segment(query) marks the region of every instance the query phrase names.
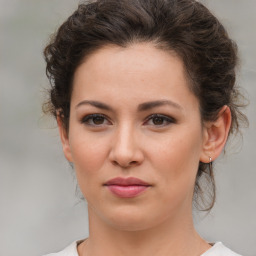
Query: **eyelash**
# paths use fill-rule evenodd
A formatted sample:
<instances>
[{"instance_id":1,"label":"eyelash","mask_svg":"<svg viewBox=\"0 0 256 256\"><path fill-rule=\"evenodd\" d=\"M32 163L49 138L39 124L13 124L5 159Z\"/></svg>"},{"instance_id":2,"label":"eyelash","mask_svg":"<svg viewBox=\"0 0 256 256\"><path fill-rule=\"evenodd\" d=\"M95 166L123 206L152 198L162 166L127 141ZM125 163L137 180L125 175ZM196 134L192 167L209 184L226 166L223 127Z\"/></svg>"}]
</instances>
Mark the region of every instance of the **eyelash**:
<instances>
[{"instance_id":1,"label":"eyelash","mask_svg":"<svg viewBox=\"0 0 256 256\"><path fill-rule=\"evenodd\" d=\"M105 115L101 114L89 114L81 119L81 123L84 124L91 126L98 127L99 127L105 124L104 123L106 121L111 124L111 123ZM158 118L162 119L165 124L160 124L158 125L153 123L149 125L157 127L162 127L168 125L172 123L176 123L176 120L173 118L165 115L159 114L153 114L148 117L147 117L145 122L142 124L144 125L148 123L151 119L153 121L154 118ZM103 124L98 124L92 123L94 118L104 118L103 123Z\"/></svg>"},{"instance_id":2,"label":"eyelash","mask_svg":"<svg viewBox=\"0 0 256 256\"><path fill-rule=\"evenodd\" d=\"M152 124L152 126L162 127L168 125L170 125L172 123L176 123L176 120L173 118L165 115L159 114L153 114L151 115L146 119L146 123L150 121L151 120L153 120L153 118L161 118L165 124L155 125L157 124Z\"/></svg>"},{"instance_id":3,"label":"eyelash","mask_svg":"<svg viewBox=\"0 0 256 256\"><path fill-rule=\"evenodd\" d=\"M98 127L102 125L102 124L99 125L98 123L98 125L94 123L89 123L94 121L92 120L95 118L101 117L99 118L104 118L104 121L108 120L107 121L109 122L107 117L105 115L101 114L91 114L89 115L88 115L82 118L81 121L82 124L86 124L86 125Z\"/></svg>"}]
</instances>

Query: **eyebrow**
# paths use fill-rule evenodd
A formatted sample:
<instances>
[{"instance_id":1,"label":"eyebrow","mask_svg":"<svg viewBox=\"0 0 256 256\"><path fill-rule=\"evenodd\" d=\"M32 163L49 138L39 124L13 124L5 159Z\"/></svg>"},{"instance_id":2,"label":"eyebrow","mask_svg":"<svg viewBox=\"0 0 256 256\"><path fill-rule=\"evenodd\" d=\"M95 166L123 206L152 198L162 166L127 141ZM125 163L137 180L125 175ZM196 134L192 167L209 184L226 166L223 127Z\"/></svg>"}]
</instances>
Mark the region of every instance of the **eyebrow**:
<instances>
[{"instance_id":1,"label":"eyebrow","mask_svg":"<svg viewBox=\"0 0 256 256\"><path fill-rule=\"evenodd\" d=\"M139 105L138 108L139 111L144 111L157 107L167 105L171 106L180 110L184 109L178 104L172 101L168 100L158 100L156 101L146 102Z\"/></svg>"},{"instance_id":2,"label":"eyebrow","mask_svg":"<svg viewBox=\"0 0 256 256\"><path fill-rule=\"evenodd\" d=\"M97 101L87 100L83 100L85 101L81 101L78 105L77 103L76 108L77 108L83 105L91 105L97 108L110 111L114 111L113 110L111 107L104 103Z\"/></svg>"},{"instance_id":3,"label":"eyebrow","mask_svg":"<svg viewBox=\"0 0 256 256\"><path fill-rule=\"evenodd\" d=\"M172 101L168 100L155 100L157 101L144 102L146 103L139 104L138 109L140 112L149 110L153 108L162 106L167 105L171 106L180 110L184 109L178 104ZM114 111L113 108L106 104L98 101L88 100L84 100L77 104L76 107L77 108L83 105L91 105L97 108L110 111Z\"/></svg>"}]
</instances>

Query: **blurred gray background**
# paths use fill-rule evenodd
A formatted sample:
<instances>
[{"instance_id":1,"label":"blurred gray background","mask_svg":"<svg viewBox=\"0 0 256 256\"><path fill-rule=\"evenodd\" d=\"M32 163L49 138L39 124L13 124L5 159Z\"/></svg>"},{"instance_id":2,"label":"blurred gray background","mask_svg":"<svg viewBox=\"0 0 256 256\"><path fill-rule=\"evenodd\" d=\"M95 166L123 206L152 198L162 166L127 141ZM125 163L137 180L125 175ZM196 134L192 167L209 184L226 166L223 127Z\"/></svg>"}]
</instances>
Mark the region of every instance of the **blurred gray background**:
<instances>
[{"instance_id":1,"label":"blurred gray background","mask_svg":"<svg viewBox=\"0 0 256 256\"><path fill-rule=\"evenodd\" d=\"M42 55L43 48L46 44L50 35L77 6L78 1L63 0L0 0L0 256L37 256L62 249L74 240L84 238L88 233L86 203L80 202L76 192L76 184L73 172L65 160L61 148L56 127L54 120L43 116L41 106L44 96L44 91L48 84L45 74L45 65ZM256 256L256 173L255 161L256 157L256 15L256 0L208 0L203 2L219 17L239 45L241 61L241 70L237 81L246 89L250 102L249 106L246 111L250 121L250 128L245 130L243 142L238 147L234 144L229 147L227 154L216 163L217 202L211 213L205 216L195 213L196 226L203 237L210 241L221 241L234 250L244 255Z\"/></svg>"}]
</instances>

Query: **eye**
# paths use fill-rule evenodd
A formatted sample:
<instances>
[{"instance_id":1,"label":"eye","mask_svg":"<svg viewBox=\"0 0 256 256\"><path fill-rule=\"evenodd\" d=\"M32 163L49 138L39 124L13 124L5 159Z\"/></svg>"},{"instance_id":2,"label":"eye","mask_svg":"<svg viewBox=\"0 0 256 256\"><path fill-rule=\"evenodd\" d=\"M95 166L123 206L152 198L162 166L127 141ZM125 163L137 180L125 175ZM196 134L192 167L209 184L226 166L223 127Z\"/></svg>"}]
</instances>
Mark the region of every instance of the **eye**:
<instances>
[{"instance_id":1,"label":"eye","mask_svg":"<svg viewBox=\"0 0 256 256\"><path fill-rule=\"evenodd\" d=\"M147 125L158 126L164 126L168 125L172 123L176 123L176 120L174 118L160 114L154 114L152 115L147 118L146 123Z\"/></svg>"},{"instance_id":2,"label":"eye","mask_svg":"<svg viewBox=\"0 0 256 256\"><path fill-rule=\"evenodd\" d=\"M108 120L105 115L101 114L91 114L89 115L88 115L82 118L81 123L92 126L98 126L107 125L111 124Z\"/></svg>"}]
</instances>

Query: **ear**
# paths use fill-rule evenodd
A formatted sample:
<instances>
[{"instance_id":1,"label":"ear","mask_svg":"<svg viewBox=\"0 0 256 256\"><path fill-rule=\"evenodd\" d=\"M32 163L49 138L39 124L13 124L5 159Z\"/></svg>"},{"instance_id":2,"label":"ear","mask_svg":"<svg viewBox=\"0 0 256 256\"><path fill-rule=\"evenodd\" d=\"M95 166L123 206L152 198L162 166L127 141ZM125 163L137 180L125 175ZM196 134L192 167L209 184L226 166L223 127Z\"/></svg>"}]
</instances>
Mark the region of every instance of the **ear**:
<instances>
[{"instance_id":1,"label":"ear","mask_svg":"<svg viewBox=\"0 0 256 256\"><path fill-rule=\"evenodd\" d=\"M73 162L72 157L71 150L69 142L68 133L66 129L63 125L63 123L61 119L59 112L57 115L57 121L59 132L60 137L63 149L64 154L66 158L69 162Z\"/></svg>"},{"instance_id":2,"label":"ear","mask_svg":"<svg viewBox=\"0 0 256 256\"><path fill-rule=\"evenodd\" d=\"M207 163L211 160L210 159L214 160L220 155L222 151L225 146L228 136L231 124L231 112L229 107L225 105L226 106L223 106L219 112L218 117L216 121L211 121L207 122L204 124L203 141L203 148L200 159L201 162Z\"/></svg>"}]
</instances>

